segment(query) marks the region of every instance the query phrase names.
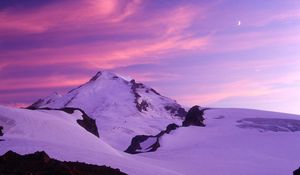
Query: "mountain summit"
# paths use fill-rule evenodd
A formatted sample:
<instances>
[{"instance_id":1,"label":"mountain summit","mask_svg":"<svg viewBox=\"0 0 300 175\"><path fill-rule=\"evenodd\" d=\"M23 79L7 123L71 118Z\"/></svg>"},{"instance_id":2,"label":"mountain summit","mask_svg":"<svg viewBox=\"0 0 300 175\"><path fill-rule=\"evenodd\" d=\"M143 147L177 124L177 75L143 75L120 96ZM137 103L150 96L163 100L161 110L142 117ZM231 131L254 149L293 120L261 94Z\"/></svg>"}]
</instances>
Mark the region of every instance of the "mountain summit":
<instances>
[{"instance_id":1,"label":"mountain summit","mask_svg":"<svg viewBox=\"0 0 300 175\"><path fill-rule=\"evenodd\" d=\"M32 104L29 108L34 109L44 108L57 109L68 107L80 108L88 114L91 118L95 119L98 127L98 131L101 137L113 146L119 149L125 149L130 143L131 138L136 135L147 134L155 134L164 129L169 123L180 123L186 114L185 109L174 100L163 96L153 89L141 83L139 83L134 80L127 80L111 72L105 71L99 71L96 75L91 78L88 82L70 91L64 95L51 95Z\"/></svg>"}]
</instances>

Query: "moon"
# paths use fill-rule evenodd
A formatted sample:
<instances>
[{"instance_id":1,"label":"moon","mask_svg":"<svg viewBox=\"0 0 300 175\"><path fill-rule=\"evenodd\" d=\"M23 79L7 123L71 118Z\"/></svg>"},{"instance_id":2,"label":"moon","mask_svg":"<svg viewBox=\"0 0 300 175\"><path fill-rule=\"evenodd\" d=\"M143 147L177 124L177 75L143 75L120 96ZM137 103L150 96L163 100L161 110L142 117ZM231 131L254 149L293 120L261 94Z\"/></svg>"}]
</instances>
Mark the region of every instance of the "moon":
<instances>
[{"instance_id":1,"label":"moon","mask_svg":"<svg viewBox=\"0 0 300 175\"><path fill-rule=\"evenodd\" d=\"M239 20L237 24L239 26L241 26L241 21Z\"/></svg>"}]
</instances>

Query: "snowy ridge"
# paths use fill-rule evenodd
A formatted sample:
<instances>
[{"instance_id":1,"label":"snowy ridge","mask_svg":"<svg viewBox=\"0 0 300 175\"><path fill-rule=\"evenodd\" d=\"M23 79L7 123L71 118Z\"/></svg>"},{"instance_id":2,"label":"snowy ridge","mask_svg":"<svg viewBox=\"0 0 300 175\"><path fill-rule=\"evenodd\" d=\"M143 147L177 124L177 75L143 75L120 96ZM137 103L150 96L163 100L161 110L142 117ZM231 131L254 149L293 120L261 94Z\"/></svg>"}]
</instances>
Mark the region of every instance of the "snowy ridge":
<instances>
[{"instance_id":1,"label":"snowy ridge","mask_svg":"<svg viewBox=\"0 0 300 175\"><path fill-rule=\"evenodd\" d=\"M35 102L31 105L30 104L29 108L33 108L47 104L48 104L55 101L57 99L61 97L62 97L62 95L56 92L54 92L54 93L44 98L41 98Z\"/></svg>"}]
</instances>

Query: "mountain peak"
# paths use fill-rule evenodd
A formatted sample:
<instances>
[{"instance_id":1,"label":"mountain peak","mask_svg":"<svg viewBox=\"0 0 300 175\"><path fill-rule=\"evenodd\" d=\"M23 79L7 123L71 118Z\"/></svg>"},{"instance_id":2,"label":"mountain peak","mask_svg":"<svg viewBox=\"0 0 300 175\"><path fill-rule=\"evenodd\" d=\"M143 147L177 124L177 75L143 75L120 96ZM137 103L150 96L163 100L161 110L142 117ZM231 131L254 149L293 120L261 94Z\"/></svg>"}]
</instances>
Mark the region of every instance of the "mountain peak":
<instances>
[{"instance_id":1,"label":"mountain peak","mask_svg":"<svg viewBox=\"0 0 300 175\"><path fill-rule=\"evenodd\" d=\"M116 79L122 80L128 83L132 81L133 79L134 81L134 79L128 76L126 76L118 74L105 70L100 70L102 71L98 71L89 81L89 82L93 82L99 80L118 80Z\"/></svg>"},{"instance_id":2,"label":"mountain peak","mask_svg":"<svg viewBox=\"0 0 300 175\"><path fill-rule=\"evenodd\" d=\"M56 97L48 99L41 99L29 107L33 109L45 108L54 109L59 109L69 107L82 109L87 115L96 120L97 126L100 126L99 133L102 133L103 138L110 140L110 144L118 148L125 149L124 144L120 142L122 141L114 138L122 138L129 142L132 137L139 134L152 134L163 129L170 123L181 123L183 118L185 117L186 111L176 101L161 95L153 89L132 79L128 81L123 77L108 71L99 71L86 83L70 91L66 94L60 97ZM134 126L140 126L137 128Z\"/></svg>"},{"instance_id":3,"label":"mountain peak","mask_svg":"<svg viewBox=\"0 0 300 175\"><path fill-rule=\"evenodd\" d=\"M101 78L102 79L116 79L120 77L115 74L111 72L102 70L103 71L99 71L89 80L91 81L95 81Z\"/></svg>"}]
</instances>

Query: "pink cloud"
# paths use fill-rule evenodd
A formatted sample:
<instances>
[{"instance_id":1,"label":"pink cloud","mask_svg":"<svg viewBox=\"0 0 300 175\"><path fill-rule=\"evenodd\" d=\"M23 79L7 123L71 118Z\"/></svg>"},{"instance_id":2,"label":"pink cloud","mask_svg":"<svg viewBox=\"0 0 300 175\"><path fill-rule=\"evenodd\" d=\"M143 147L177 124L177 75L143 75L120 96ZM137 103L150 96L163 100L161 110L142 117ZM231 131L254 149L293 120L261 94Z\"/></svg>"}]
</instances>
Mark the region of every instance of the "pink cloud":
<instances>
[{"instance_id":1,"label":"pink cloud","mask_svg":"<svg viewBox=\"0 0 300 175\"><path fill-rule=\"evenodd\" d=\"M58 28L63 27L67 28L80 27L78 24L82 25L91 24L95 24L118 22L135 13L141 1L137 0L128 1L128 3L125 3L120 0L112 0L108 1L102 0L98 0L96 1L78 1L64 2L58 3L44 7L39 8L29 12L25 11L17 12L12 9L7 9L0 12L0 28L1 34L10 35L15 35L17 31L21 32L34 33L40 33L45 32L51 28Z\"/></svg>"},{"instance_id":2,"label":"pink cloud","mask_svg":"<svg viewBox=\"0 0 300 175\"><path fill-rule=\"evenodd\" d=\"M130 40L128 41L98 41L93 43L65 46L61 48L42 48L3 53L3 58L7 58L16 57L20 58L26 55L26 59L7 60L7 63L32 64L33 60L36 65L61 63L76 62L82 62L89 66L94 66L104 68L112 68L120 65L124 66L132 64L138 61L141 63L151 63L159 61L156 57L166 54L177 52L181 50L197 51L204 48L209 41L209 37L205 36L201 37L193 37L193 33L187 30L190 26L192 22L199 13L199 10L189 6L179 7L172 9L159 15L162 17L152 18L148 20L122 22L120 19L133 14L141 4L142 1L135 0L130 3L126 4L121 13L117 12L120 5L115 1L107 2L102 0L100 4L91 6L94 10L91 10L90 14L86 14L81 11L74 14L84 14L84 17L79 17L78 22L81 22L80 19L88 16L98 16L94 14L98 11L93 8L106 8L107 10L103 16L115 13L119 13L118 20L113 20L127 32L132 33L131 28L126 29L127 26L133 26L134 33L138 29L143 29L142 33L150 33L155 35L154 37L150 38ZM75 31L74 35L69 32L61 38L77 35L80 35L81 32ZM66 15L58 9L55 11L63 16ZM36 13L42 13L41 15L32 15L29 17L38 16L44 16L42 11ZM55 18L58 23L62 23L62 21L56 19L56 17L49 17L50 18ZM76 21L76 19L69 20L68 18L62 20ZM47 13L46 17L51 16ZM46 7L50 9L55 7ZM118 33L119 29L114 31ZM141 60L144 57L149 58ZM77 11L76 7L73 11Z\"/></svg>"},{"instance_id":3,"label":"pink cloud","mask_svg":"<svg viewBox=\"0 0 300 175\"><path fill-rule=\"evenodd\" d=\"M163 34L149 39L138 39L127 41L119 41L115 42L111 41L98 41L93 43L82 45L75 45L65 46L61 48L43 48L24 50L13 52L8 51L3 53L1 57L6 60L4 65L15 64L32 66L58 64L80 63L84 67L88 69L96 67L103 69L104 68L111 68L139 63L152 63L159 62L161 58L157 58L165 54L174 53L174 50L197 50L203 48L208 42L208 37L191 37L192 33L184 31L190 26L196 12L192 12L192 8L184 8L180 7L179 9L175 8L174 10L168 11L165 18L153 18L146 23L143 21L141 22L123 23L119 21L120 25L135 25L137 28L147 26L147 32L154 33L158 32ZM63 87L76 86L86 81L88 77L81 78L77 77L75 81L63 76L50 77L52 76L41 79L37 78L15 79L4 80L0 89L7 89L12 87L14 89L25 88L42 88ZM142 80L139 81L155 81L154 75L144 75L139 76ZM137 4L128 7L130 12L124 13L127 15L131 15L139 1L133 1ZM166 75L165 78L174 78L174 75ZM162 31L161 27L161 23L165 26ZM169 17L171 14L177 21ZM10 59L12 58L19 58L17 59Z\"/></svg>"},{"instance_id":4,"label":"pink cloud","mask_svg":"<svg viewBox=\"0 0 300 175\"><path fill-rule=\"evenodd\" d=\"M212 104L218 101L231 97L256 97L272 93L275 91L265 86L263 86L259 83L251 80L240 80L233 82L216 85L218 87L214 91L202 93L190 95L177 96L176 99L180 102L188 102L188 105L199 104L211 105Z\"/></svg>"},{"instance_id":5,"label":"pink cloud","mask_svg":"<svg viewBox=\"0 0 300 175\"><path fill-rule=\"evenodd\" d=\"M25 78L11 79L3 80L0 87L0 90L4 90L8 89L11 90L32 88L50 88L57 87L55 88L64 87L74 87L85 82L89 80L89 77L76 77L76 79L72 78L62 75L60 76L56 75L54 76L50 76L42 78L44 79L36 78Z\"/></svg>"}]
</instances>

